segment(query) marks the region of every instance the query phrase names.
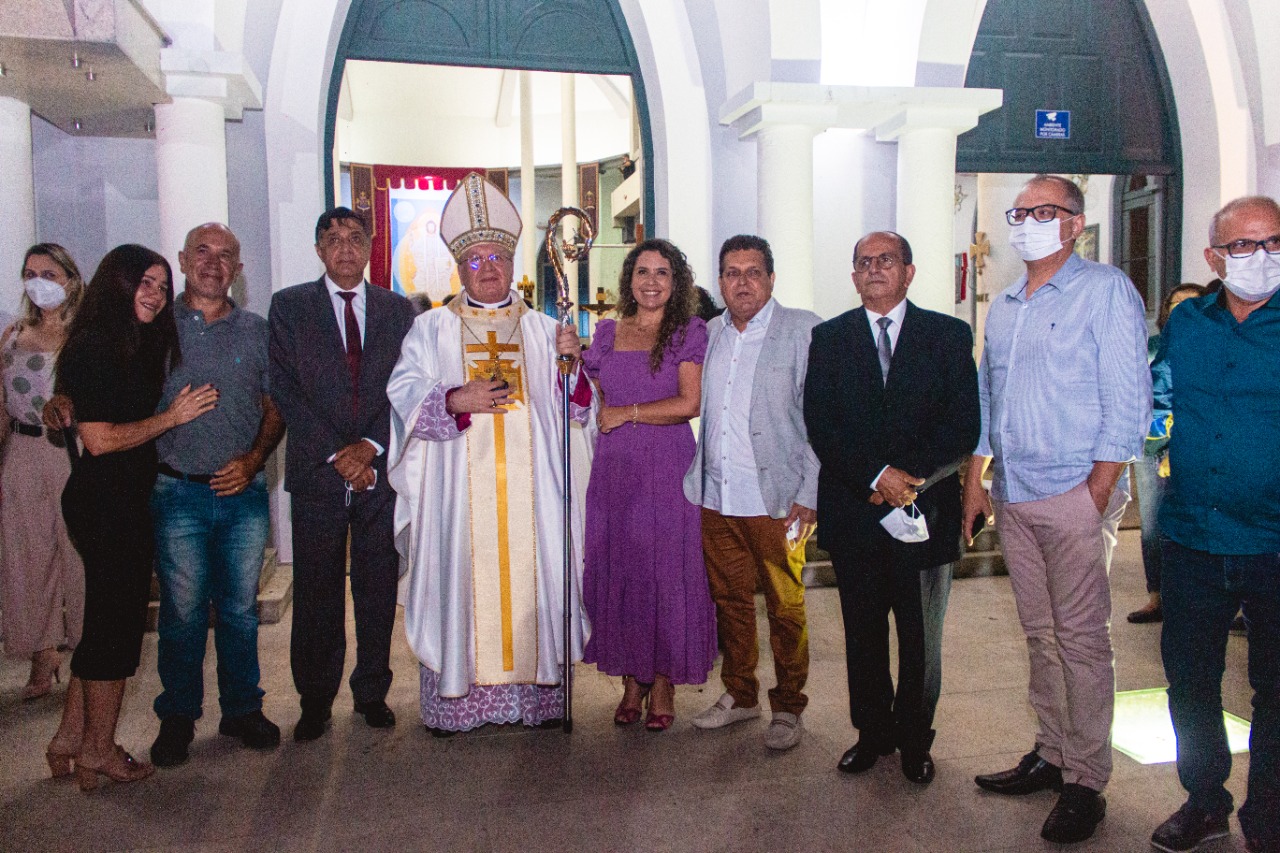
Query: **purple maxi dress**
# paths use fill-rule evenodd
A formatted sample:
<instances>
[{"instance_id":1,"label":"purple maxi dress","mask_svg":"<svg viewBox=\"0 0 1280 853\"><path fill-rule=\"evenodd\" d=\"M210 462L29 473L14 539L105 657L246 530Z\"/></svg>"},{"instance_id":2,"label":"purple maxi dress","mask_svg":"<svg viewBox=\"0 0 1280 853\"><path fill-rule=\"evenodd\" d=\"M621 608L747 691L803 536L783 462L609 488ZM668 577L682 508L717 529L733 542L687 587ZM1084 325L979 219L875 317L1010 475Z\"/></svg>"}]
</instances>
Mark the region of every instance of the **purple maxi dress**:
<instances>
[{"instance_id":1,"label":"purple maxi dress","mask_svg":"<svg viewBox=\"0 0 1280 853\"><path fill-rule=\"evenodd\" d=\"M583 659L609 675L629 675L650 683L660 673L676 684L703 684L717 655L714 605L710 595L702 551L699 508L684 498L683 479L695 455L695 438L689 423L674 425L625 424L599 437L587 493L583 600L592 628ZM672 397L678 393L678 367L681 362L703 363L707 342L706 324L694 317L683 330L675 331L675 347L667 352L659 372L650 373L649 351L614 351L615 321L600 321L592 346L582 356L588 375L598 382L608 406L630 406Z\"/></svg>"}]
</instances>

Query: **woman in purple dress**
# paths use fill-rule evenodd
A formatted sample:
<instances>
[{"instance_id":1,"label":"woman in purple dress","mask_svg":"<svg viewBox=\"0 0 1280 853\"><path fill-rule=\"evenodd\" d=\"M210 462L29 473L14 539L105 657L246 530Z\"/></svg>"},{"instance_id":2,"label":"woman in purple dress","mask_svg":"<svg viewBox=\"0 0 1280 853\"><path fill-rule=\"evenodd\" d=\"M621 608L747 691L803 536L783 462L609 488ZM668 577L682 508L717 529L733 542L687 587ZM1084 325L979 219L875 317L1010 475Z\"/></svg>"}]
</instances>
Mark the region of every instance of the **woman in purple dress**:
<instances>
[{"instance_id":1,"label":"woman in purple dress","mask_svg":"<svg viewBox=\"0 0 1280 853\"><path fill-rule=\"evenodd\" d=\"M688 422L699 413L702 365L707 341L706 324L696 316L697 298L685 254L666 240L648 240L635 247L625 259L620 277L619 320L599 322L592 346L583 353L584 366L601 396L600 435L587 494L584 601L593 629L583 658L608 674L623 676L623 696L613 719L620 726L638 721L644 701L648 699L647 730L664 732L674 720L674 684L703 684L717 654L714 605L710 597L701 546L699 509L684 498L682 481L694 455L695 439Z\"/></svg>"}]
</instances>

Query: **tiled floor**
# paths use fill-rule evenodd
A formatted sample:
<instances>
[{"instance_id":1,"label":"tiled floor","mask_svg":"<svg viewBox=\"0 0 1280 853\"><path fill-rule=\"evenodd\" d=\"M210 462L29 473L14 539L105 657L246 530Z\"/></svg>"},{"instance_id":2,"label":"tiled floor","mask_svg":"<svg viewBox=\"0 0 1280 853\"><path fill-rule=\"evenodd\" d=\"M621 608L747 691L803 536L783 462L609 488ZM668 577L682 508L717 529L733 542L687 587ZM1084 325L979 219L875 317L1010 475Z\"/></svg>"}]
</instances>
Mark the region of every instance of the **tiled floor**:
<instances>
[{"instance_id":1,"label":"tiled floor","mask_svg":"<svg viewBox=\"0 0 1280 853\"><path fill-rule=\"evenodd\" d=\"M947 619L943 694L937 718L937 780L917 788L901 776L896 759L886 759L860 778L837 774L834 763L856 737L848 724L839 609L835 589L811 590L809 597L812 662L805 740L795 750L775 755L762 746L763 721L706 733L690 726L689 718L719 696L718 682L678 691L676 727L661 735L611 725L620 685L585 666L578 669L575 733L489 728L447 740L432 739L416 721L416 664L400 636L393 653L396 678L389 701L401 720L392 732L373 731L351 715L350 694L339 697L332 731L316 743L297 745L288 737L298 713L288 666L289 621L263 628L261 643L267 714L283 726L286 742L275 752L253 753L216 734L217 700L209 698L189 763L133 785L108 784L84 796L69 782L48 780L41 753L56 724L61 695L22 705L17 696L27 672L22 662L0 661L0 850L548 850L672 850L1029 851L1055 848L1039 839L1039 828L1055 799L1048 793L1007 800L981 792L971 783L974 774L1009 767L1033 744L1033 719L1025 702L1026 656L1007 579L985 578L956 582ZM1141 766L1116 752L1107 819L1094 839L1073 849L1093 851L1147 851L1150 831L1184 800L1172 765ZM1122 616L1145 600L1136 532L1124 532L1113 575L1118 690L1164 685L1156 627L1129 625ZM154 635L147 636L140 676L130 681L119 737L125 747L144 755L158 727L149 705L157 691ZM1249 718L1245 639L1232 637L1224 689L1226 709ZM1248 756L1239 756L1229 785L1238 802L1242 799ZM1218 852L1244 849L1233 820L1234 837L1207 848ZM216 684L211 651L205 684Z\"/></svg>"}]
</instances>

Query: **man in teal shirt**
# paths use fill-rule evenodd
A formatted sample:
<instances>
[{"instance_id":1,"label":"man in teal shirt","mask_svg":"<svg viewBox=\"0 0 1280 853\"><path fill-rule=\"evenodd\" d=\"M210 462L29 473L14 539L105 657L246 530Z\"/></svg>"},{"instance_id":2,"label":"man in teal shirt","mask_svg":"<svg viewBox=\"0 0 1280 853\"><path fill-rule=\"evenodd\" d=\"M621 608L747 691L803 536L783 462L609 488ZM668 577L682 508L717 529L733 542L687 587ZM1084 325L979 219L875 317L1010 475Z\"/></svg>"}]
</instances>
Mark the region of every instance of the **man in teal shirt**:
<instances>
[{"instance_id":1,"label":"man in teal shirt","mask_svg":"<svg viewBox=\"0 0 1280 853\"><path fill-rule=\"evenodd\" d=\"M1265 196L1233 200L1213 217L1205 259L1224 283L1223 291L1188 301L1174 310L1162 336L1160 358L1167 360L1169 381L1156 389L1158 403L1173 411L1170 450L1171 478L1159 518L1162 535L1163 661L1169 684L1169 704L1177 738L1179 779L1189 793L1189 801L1155 831L1151 843L1162 850L1185 851L1228 833L1233 800L1225 785L1232 764L1222 716L1221 687L1229 627L1240 606L1249 625L1249 678L1254 690L1248 793L1239 815L1249 851L1280 851L1280 294L1280 205Z\"/></svg>"}]
</instances>

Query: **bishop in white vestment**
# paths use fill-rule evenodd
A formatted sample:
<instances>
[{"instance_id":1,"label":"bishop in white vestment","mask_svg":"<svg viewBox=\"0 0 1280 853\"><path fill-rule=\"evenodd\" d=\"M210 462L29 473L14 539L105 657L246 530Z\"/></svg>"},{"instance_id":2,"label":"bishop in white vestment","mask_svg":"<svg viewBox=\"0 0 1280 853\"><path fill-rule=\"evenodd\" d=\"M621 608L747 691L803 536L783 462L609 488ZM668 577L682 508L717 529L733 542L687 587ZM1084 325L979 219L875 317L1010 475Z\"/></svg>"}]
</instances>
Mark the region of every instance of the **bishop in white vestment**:
<instances>
[{"instance_id":1,"label":"bishop in white vestment","mask_svg":"<svg viewBox=\"0 0 1280 853\"><path fill-rule=\"evenodd\" d=\"M576 331L528 308L511 286L512 259L521 224L514 207L496 187L474 172L463 180L443 211L440 233L458 262L464 292L447 306L421 314L406 339L387 391L395 413L389 478L398 496L396 514L397 545L408 572L403 596L408 643L420 660L422 721L436 733L458 732L489 723L541 724L563 717L563 518L561 378L556 355L579 355ZM579 599L582 564L583 475L576 485L572 516L573 660L580 659L587 629ZM576 371L568 378L574 390L572 410L579 425L590 422L591 385ZM584 430L570 427L570 442L580 471L589 455Z\"/></svg>"}]
</instances>

